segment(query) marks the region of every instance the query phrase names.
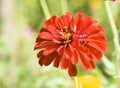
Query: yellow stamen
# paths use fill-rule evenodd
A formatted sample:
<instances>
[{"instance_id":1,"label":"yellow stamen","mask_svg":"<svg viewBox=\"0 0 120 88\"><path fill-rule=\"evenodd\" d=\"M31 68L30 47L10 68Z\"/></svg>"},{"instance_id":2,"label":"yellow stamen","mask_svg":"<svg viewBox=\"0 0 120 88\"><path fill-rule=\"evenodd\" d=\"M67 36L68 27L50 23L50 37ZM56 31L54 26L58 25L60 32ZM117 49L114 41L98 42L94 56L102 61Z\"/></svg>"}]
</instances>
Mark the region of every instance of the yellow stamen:
<instances>
[{"instance_id":1,"label":"yellow stamen","mask_svg":"<svg viewBox=\"0 0 120 88\"><path fill-rule=\"evenodd\" d=\"M68 39L72 36L71 35L70 33L65 33L67 34L63 34L62 37L64 40Z\"/></svg>"},{"instance_id":2,"label":"yellow stamen","mask_svg":"<svg viewBox=\"0 0 120 88\"><path fill-rule=\"evenodd\" d=\"M66 26L64 26L63 29L68 29L68 27Z\"/></svg>"},{"instance_id":3,"label":"yellow stamen","mask_svg":"<svg viewBox=\"0 0 120 88\"><path fill-rule=\"evenodd\" d=\"M64 32L68 32L68 28L69 27L65 26L62 28L66 31Z\"/></svg>"}]
</instances>

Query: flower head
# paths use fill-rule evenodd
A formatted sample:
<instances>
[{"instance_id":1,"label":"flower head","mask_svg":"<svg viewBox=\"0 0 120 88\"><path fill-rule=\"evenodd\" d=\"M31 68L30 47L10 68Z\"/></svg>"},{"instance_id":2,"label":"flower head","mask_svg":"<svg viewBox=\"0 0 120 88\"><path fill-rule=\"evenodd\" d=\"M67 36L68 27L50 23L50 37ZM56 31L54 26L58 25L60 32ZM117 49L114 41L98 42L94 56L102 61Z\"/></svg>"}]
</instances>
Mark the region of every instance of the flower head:
<instances>
[{"instance_id":1,"label":"flower head","mask_svg":"<svg viewBox=\"0 0 120 88\"><path fill-rule=\"evenodd\" d=\"M68 72L70 76L76 76L77 74L76 64L78 63L78 59L79 59L83 69L86 70L94 69L95 68L94 59L99 60L100 60L102 56L106 49L106 39L104 33L103 35L104 30L102 26L98 26L96 25L96 21L92 20L90 16L84 17L84 14L83 14L79 12L75 15L77 16L74 18L71 13L67 13L64 15L60 17L53 16L45 22L45 26L42 28L41 29L38 36L36 40L36 44L34 49L42 49L37 55L37 56L39 59L39 63L42 67L42 65L48 66L52 61L54 67L58 67L60 65L61 68L64 69L68 69Z\"/></svg>"}]
</instances>

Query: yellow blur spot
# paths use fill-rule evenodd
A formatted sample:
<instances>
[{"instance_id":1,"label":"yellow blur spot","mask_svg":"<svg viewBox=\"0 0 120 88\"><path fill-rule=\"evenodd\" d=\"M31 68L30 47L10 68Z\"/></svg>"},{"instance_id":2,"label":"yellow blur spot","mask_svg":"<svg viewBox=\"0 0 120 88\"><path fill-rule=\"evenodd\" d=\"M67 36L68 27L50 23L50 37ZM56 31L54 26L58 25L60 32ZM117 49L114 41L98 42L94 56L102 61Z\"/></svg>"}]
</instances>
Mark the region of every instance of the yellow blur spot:
<instances>
[{"instance_id":1,"label":"yellow blur spot","mask_svg":"<svg viewBox=\"0 0 120 88\"><path fill-rule=\"evenodd\" d=\"M101 78L95 77L97 76L88 75L86 76L82 76L78 78L78 88L103 88L102 83L100 79Z\"/></svg>"},{"instance_id":2,"label":"yellow blur spot","mask_svg":"<svg viewBox=\"0 0 120 88\"><path fill-rule=\"evenodd\" d=\"M28 6L32 6L35 5L36 1L37 0L26 0Z\"/></svg>"},{"instance_id":3,"label":"yellow blur spot","mask_svg":"<svg viewBox=\"0 0 120 88\"><path fill-rule=\"evenodd\" d=\"M90 5L91 7L96 9L101 7L102 5L102 0L91 0L90 3Z\"/></svg>"}]
</instances>

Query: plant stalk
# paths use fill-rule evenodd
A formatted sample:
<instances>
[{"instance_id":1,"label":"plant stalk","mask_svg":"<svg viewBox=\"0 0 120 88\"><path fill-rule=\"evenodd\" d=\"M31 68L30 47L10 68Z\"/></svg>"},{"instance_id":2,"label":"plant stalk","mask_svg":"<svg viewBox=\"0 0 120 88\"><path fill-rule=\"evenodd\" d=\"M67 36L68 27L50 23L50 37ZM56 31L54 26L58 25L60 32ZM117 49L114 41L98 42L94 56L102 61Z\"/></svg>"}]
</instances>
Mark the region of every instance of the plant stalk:
<instances>
[{"instance_id":1,"label":"plant stalk","mask_svg":"<svg viewBox=\"0 0 120 88\"><path fill-rule=\"evenodd\" d=\"M62 13L63 14L68 11L67 0L60 0Z\"/></svg>"},{"instance_id":2,"label":"plant stalk","mask_svg":"<svg viewBox=\"0 0 120 88\"><path fill-rule=\"evenodd\" d=\"M46 18L46 19L50 18L50 13L48 7L46 3L46 0L40 0L40 3L42 7L44 14Z\"/></svg>"},{"instance_id":3,"label":"plant stalk","mask_svg":"<svg viewBox=\"0 0 120 88\"><path fill-rule=\"evenodd\" d=\"M74 77L75 81L75 85L76 87L74 88L78 88L78 81L77 77L78 76Z\"/></svg>"},{"instance_id":4,"label":"plant stalk","mask_svg":"<svg viewBox=\"0 0 120 88\"><path fill-rule=\"evenodd\" d=\"M119 43L119 37L117 29L114 21L112 11L110 6L110 2L109 1L105 1L105 5L107 13L111 26L113 33L113 37L114 35L113 41L115 45L115 48L118 50L116 51L120 53L120 49L118 48L120 48Z\"/></svg>"},{"instance_id":5,"label":"plant stalk","mask_svg":"<svg viewBox=\"0 0 120 88\"><path fill-rule=\"evenodd\" d=\"M112 11L110 6L110 2L109 1L105 1L105 5L107 13L111 26L113 33L114 38L113 39L114 44L117 51L116 57L117 59L117 63L116 61L117 65L117 75L119 75L120 73L120 49L119 40L119 36L117 28L114 21ZM120 88L120 78L118 78L118 87L116 88Z\"/></svg>"}]
</instances>

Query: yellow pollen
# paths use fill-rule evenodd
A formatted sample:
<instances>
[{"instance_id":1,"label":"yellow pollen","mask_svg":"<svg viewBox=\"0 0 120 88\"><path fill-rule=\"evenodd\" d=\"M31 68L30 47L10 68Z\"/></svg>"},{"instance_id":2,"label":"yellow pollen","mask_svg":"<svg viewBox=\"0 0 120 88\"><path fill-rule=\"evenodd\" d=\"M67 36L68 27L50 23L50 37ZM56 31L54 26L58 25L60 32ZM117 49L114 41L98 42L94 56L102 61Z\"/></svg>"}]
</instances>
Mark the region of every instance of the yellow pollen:
<instances>
[{"instance_id":1,"label":"yellow pollen","mask_svg":"<svg viewBox=\"0 0 120 88\"><path fill-rule=\"evenodd\" d=\"M64 25L63 30L65 30L65 32L68 32L68 28L69 27L65 26Z\"/></svg>"},{"instance_id":2,"label":"yellow pollen","mask_svg":"<svg viewBox=\"0 0 120 88\"><path fill-rule=\"evenodd\" d=\"M66 26L64 26L63 29L68 29L68 27Z\"/></svg>"},{"instance_id":3,"label":"yellow pollen","mask_svg":"<svg viewBox=\"0 0 120 88\"><path fill-rule=\"evenodd\" d=\"M64 40L68 39L72 36L71 35L70 33L65 33L67 34L63 34L62 37Z\"/></svg>"}]
</instances>

